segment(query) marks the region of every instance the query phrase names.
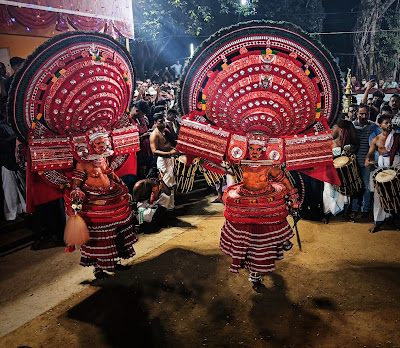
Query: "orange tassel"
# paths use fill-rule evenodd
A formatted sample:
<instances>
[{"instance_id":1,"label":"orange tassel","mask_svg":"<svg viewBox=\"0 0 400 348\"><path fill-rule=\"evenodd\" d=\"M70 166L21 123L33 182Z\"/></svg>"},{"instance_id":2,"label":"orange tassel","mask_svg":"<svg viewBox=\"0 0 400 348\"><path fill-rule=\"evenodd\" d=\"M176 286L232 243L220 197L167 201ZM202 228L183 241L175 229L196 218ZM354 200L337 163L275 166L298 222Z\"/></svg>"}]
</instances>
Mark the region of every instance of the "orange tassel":
<instances>
[{"instance_id":1,"label":"orange tassel","mask_svg":"<svg viewBox=\"0 0 400 348\"><path fill-rule=\"evenodd\" d=\"M67 245L73 245L80 246L88 242L90 238L89 234L88 229L84 220L81 216L77 215L72 215L74 216L69 217L66 223L64 234L64 240Z\"/></svg>"}]
</instances>

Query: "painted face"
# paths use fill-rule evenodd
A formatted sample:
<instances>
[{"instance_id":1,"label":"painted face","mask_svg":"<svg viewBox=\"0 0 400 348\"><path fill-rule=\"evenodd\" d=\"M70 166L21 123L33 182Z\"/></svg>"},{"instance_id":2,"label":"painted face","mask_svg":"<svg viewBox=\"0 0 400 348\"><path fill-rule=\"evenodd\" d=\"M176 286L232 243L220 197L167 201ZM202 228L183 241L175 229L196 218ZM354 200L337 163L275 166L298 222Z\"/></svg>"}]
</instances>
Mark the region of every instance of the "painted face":
<instances>
[{"instance_id":1,"label":"painted face","mask_svg":"<svg viewBox=\"0 0 400 348\"><path fill-rule=\"evenodd\" d=\"M99 137L93 141L92 146L95 153L99 154L103 154L105 151L108 145L109 141L108 137Z\"/></svg>"},{"instance_id":2,"label":"painted face","mask_svg":"<svg viewBox=\"0 0 400 348\"><path fill-rule=\"evenodd\" d=\"M249 159L255 161L259 160L263 152L263 146L258 144L250 144L248 148L249 155Z\"/></svg>"}]
</instances>

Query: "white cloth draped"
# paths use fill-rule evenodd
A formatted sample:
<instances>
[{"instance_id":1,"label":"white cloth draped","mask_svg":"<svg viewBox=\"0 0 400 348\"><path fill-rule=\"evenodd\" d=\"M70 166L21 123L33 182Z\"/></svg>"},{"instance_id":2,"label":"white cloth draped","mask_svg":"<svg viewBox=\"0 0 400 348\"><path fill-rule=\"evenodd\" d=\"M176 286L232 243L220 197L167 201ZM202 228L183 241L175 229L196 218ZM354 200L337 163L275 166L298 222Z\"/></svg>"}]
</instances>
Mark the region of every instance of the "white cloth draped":
<instances>
[{"instance_id":1,"label":"white cloth draped","mask_svg":"<svg viewBox=\"0 0 400 348\"><path fill-rule=\"evenodd\" d=\"M9 221L17 218L19 214L25 212L26 204L23 195L19 192L17 182L16 176L15 172L2 167L1 169L3 189L4 195L4 213L5 219Z\"/></svg>"},{"instance_id":2,"label":"white cloth draped","mask_svg":"<svg viewBox=\"0 0 400 348\"><path fill-rule=\"evenodd\" d=\"M385 212L380 203L378 193L377 193L373 184L372 178L376 171L381 168L385 168L390 166L390 160L389 156L384 156L380 155L378 159L378 167L375 171L371 172L370 179L370 188L371 192L374 192L374 207L373 205L374 221L375 225L379 225L390 218L391 216L389 213ZM393 167L400 163L400 156L396 155L393 162Z\"/></svg>"}]
</instances>

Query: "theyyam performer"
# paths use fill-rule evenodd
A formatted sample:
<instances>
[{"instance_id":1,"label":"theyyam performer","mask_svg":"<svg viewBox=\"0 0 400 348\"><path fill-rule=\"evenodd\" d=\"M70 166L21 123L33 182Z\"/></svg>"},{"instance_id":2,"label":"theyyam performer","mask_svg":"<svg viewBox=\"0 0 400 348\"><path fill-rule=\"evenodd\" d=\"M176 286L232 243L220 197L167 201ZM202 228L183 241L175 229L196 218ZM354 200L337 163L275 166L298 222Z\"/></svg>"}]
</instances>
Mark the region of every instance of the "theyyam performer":
<instances>
[{"instance_id":1,"label":"theyyam performer","mask_svg":"<svg viewBox=\"0 0 400 348\"><path fill-rule=\"evenodd\" d=\"M13 120L15 130L20 139L28 145L27 189L27 212L33 212L36 205L64 196L66 212L68 217L64 238L70 252L76 247L81 247L81 266L94 266L95 277L102 278L108 274L104 271L113 271L119 267L119 258L131 258L135 253L132 245L136 240L134 233L128 190L117 174L135 174L136 166L135 152L139 149L138 127L131 123L128 112L134 88L134 70L130 56L123 46L106 34L82 32L77 31L56 36L37 48L17 73L10 91L9 115Z\"/></svg>"},{"instance_id":2,"label":"theyyam performer","mask_svg":"<svg viewBox=\"0 0 400 348\"><path fill-rule=\"evenodd\" d=\"M275 271L275 261L283 258L283 250L291 250L294 233L286 218L291 213L297 220L297 212L300 202L298 192L288 179L287 171L297 170L332 184L341 185L333 165L331 148L332 138L329 126L333 125L341 107L341 90L337 65L328 51L297 26L282 22L253 21L238 24L221 30L200 45L186 67L182 76L179 103L183 116L176 150L185 153L190 165L190 156L196 156L222 167L241 165L242 181L227 188L223 197L225 205L224 215L226 219L221 231L220 250L232 258L230 271L236 273L243 267L250 271L250 280L256 289L261 285L262 275Z\"/></svg>"}]
</instances>

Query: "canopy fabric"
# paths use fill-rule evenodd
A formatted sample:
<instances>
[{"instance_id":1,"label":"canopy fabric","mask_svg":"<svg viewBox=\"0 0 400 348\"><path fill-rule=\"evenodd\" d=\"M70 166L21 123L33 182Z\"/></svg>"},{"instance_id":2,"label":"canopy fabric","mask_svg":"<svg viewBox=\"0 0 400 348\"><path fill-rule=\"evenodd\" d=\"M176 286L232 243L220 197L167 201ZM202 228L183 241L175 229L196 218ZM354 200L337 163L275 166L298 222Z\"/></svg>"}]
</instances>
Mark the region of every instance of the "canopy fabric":
<instances>
[{"instance_id":1,"label":"canopy fabric","mask_svg":"<svg viewBox=\"0 0 400 348\"><path fill-rule=\"evenodd\" d=\"M0 0L0 26L13 26L16 22L30 29L42 29L54 26L57 31L70 31L69 25L75 29L79 30L102 31L113 36L117 34L129 38L134 38L132 4L132 0L92 0L88 1L74 0L16 0L12 1L4 0Z\"/></svg>"}]
</instances>

